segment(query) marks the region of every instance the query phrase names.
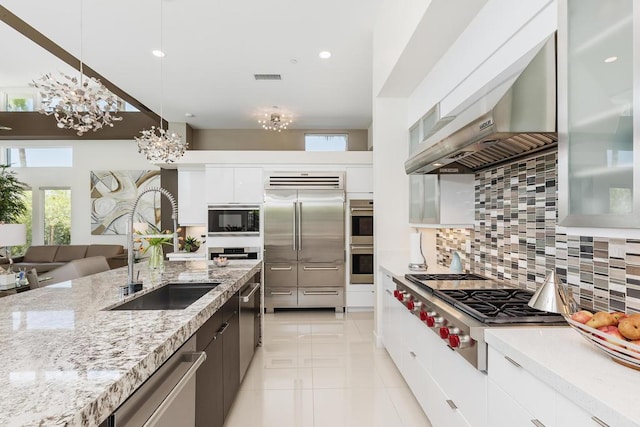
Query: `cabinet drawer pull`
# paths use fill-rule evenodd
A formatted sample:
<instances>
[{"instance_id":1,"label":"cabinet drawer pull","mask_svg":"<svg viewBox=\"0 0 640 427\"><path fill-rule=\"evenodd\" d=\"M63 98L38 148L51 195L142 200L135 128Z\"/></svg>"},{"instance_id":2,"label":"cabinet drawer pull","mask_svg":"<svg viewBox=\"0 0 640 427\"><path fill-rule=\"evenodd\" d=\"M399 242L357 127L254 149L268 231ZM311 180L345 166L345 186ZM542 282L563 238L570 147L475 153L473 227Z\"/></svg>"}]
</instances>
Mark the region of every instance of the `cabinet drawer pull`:
<instances>
[{"instance_id":1,"label":"cabinet drawer pull","mask_svg":"<svg viewBox=\"0 0 640 427\"><path fill-rule=\"evenodd\" d=\"M390 295L393 295L393 293L388 289L384 290Z\"/></svg>"},{"instance_id":2,"label":"cabinet drawer pull","mask_svg":"<svg viewBox=\"0 0 640 427\"><path fill-rule=\"evenodd\" d=\"M339 291L305 291L304 290L303 295L339 295Z\"/></svg>"},{"instance_id":3,"label":"cabinet drawer pull","mask_svg":"<svg viewBox=\"0 0 640 427\"><path fill-rule=\"evenodd\" d=\"M330 270L337 271L338 269L338 267L310 267L304 266L303 269L305 271L325 271Z\"/></svg>"},{"instance_id":4,"label":"cabinet drawer pull","mask_svg":"<svg viewBox=\"0 0 640 427\"><path fill-rule=\"evenodd\" d=\"M254 283L252 288L248 294L246 295L242 295L240 296L241 302L247 303L251 300L250 299L260 287L260 283Z\"/></svg>"},{"instance_id":5,"label":"cabinet drawer pull","mask_svg":"<svg viewBox=\"0 0 640 427\"><path fill-rule=\"evenodd\" d=\"M592 416L591 419L599 425L603 427L609 427L609 424L606 423L597 417L596 416Z\"/></svg>"},{"instance_id":6,"label":"cabinet drawer pull","mask_svg":"<svg viewBox=\"0 0 640 427\"><path fill-rule=\"evenodd\" d=\"M226 321L218 331L219 336L220 335L224 334L224 333L229 326L229 323L227 322Z\"/></svg>"},{"instance_id":7,"label":"cabinet drawer pull","mask_svg":"<svg viewBox=\"0 0 640 427\"><path fill-rule=\"evenodd\" d=\"M275 296L289 296L293 295L293 291L270 291L270 295Z\"/></svg>"},{"instance_id":8,"label":"cabinet drawer pull","mask_svg":"<svg viewBox=\"0 0 640 427\"><path fill-rule=\"evenodd\" d=\"M449 408L456 410L454 409L458 409L457 405L455 404L453 400L446 400L446 403L451 407Z\"/></svg>"},{"instance_id":9,"label":"cabinet drawer pull","mask_svg":"<svg viewBox=\"0 0 640 427\"><path fill-rule=\"evenodd\" d=\"M270 267L270 270L273 271L291 271L292 269L292 267L290 266L288 267Z\"/></svg>"},{"instance_id":10,"label":"cabinet drawer pull","mask_svg":"<svg viewBox=\"0 0 640 427\"><path fill-rule=\"evenodd\" d=\"M416 358L416 353L415 353L412 351L410 351L409 354L414 358Z\"/></svg>"},{"instance_id":11,"label":"cabinet drawer pull","mask_svg":"<svg viewBox=\"0 0 640 427\"><path fill-rule=\"evenodd\" d=\"M519 368L521 367L521 365L511 358L507 356L504 356L505 359L513 365Z\"/></svg>"},{"instance_id":12,"label":"cabinet drawer pull","mask_svg":"<svg viewBox=\"0 0 640 427\"><path fill-rule=\"evenodd\" d=\"M531 422L537 427L545 427L544 424L537 419L532 419Z\"/></svg>"}]
</instances>

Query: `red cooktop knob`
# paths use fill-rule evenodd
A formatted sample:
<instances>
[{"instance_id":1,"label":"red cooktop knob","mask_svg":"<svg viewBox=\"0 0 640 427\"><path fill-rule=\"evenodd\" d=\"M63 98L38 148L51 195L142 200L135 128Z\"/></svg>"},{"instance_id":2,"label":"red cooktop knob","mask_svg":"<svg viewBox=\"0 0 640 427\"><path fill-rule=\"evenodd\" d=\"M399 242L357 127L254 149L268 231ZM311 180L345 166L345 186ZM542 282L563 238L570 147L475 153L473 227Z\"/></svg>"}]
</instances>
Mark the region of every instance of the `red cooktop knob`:
<instances>
[{"instance_id":1,"label":"red cooktop knob","mask_svg":"<svg viewBox=\"0 0 640 427\"><path fill-rule=\"evenodd\" d=\"M460 339L458 335L451 335L448 337L449 343L449 344L452 348L456 348L460 347Z\"/></svg>"},{"instance_id":2,"label":"red cooktop knob","mask_svg":"<svg viewBox=\"0 0 640 427\"><path fill-rule=\"evenodd\" d=\"M426 321L428 317L427 313L423 311L421 311L419 315L420 316L420 320L422 321Z\"/></svg>"},{"instance_id":3,"label":"red cooktop knob","mask_svg":"<svg viewBox=\"0 0 640 427\"><path fill-rule=\"evenodd\" d=\"M427 316L426 321L428 327L434 327L435 325L435 318L432 316Z\"/></svg>"},{"instance_id":4,"label":"red cooktop knob","mask_svg":"<svg viewBox=\"0 0 640 427\"><path fill-rule=\"evenodd\" d=\"M399 292L398 290L394 290L393 292L393 296L396 298L400 297L399 296Z\"/></svg>"},{"instance_id":5,"label":"red cooktop knob","mask_svg":"<svg viewBox=\"0 0 640 427\"><path fill-rule=\"evenodd\" d=\"M413 300L412 300L407 303L407 307L409 310L413 310L415 306Z\"/></svg>"},{"instance_id":6,"label":"red cooktop knob","mask_svg":"<svg viewBox=\"0 0 640 427\"><path fill-rule=\"evenodd\" d=\"M439 330L440 337L443 339L447 339L449 336L449 328L445 327L441 327Z\"/></svg>"}]
</instances>

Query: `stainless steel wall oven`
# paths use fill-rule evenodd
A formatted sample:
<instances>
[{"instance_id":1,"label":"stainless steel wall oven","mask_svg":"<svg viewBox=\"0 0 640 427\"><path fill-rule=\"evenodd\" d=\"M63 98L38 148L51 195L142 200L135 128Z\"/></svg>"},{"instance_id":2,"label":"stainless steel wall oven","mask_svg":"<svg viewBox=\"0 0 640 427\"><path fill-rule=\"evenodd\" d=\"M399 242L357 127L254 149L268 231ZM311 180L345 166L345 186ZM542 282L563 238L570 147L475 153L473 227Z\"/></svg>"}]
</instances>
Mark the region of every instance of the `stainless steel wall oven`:
<instances>
[{"instance_id":1,"label":"stainless steel wall oven","mask_svg":"<svg viewBox=\"0 0 640 427\"><path fill-rule=\"evenodd\" d=\"M350 284L373 284L374 271L373 220L373 200L368 200L352 199L350 202L350 221L351 225L350 244Z\"/></svg>"}]
</instances>

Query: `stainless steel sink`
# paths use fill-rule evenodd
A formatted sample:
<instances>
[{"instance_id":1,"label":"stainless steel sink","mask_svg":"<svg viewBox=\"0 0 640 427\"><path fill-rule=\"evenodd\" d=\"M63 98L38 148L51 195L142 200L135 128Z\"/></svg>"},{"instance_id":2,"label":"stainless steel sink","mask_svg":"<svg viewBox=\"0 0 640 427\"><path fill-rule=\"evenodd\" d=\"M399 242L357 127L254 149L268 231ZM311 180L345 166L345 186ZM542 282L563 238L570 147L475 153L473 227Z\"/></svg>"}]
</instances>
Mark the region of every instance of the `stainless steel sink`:
<instances>
[{"instance_id":1,"label":"stainless steel sink","mask_svg":"<svg viewBox=\"0 0 640 427\"><path fill-rule=\"evenodd\" d=\"M170 283L163 286L124 303L108 309L109 310L179 310L187 307L213 289L218 286L221 282L209 282L207 283Z\"/></svg>"}]
</instances>

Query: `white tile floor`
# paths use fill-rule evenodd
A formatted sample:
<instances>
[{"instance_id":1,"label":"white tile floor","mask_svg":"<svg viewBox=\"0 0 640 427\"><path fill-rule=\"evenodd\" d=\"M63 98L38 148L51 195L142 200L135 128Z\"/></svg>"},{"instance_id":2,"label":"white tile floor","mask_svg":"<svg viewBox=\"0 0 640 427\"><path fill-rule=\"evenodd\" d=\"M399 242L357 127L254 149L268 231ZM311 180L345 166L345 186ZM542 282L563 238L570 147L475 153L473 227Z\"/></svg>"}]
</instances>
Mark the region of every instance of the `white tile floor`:
<instances>
[{"instance_id":1,"label":"white tile floor","mask_svg":"<svg viewBox=\"0 0 640 427\"><path fill-rule=\"evenodd\" d=\"M263 345L256 353L242 384L240 391L225 423L225 427L341 427L401 427L427 427L431 426L385 349L376 348L373 333L373 312L359 312L339 313L318 310L314 311L280 311L266 315Z\"/></svg>"}]
</instances>

